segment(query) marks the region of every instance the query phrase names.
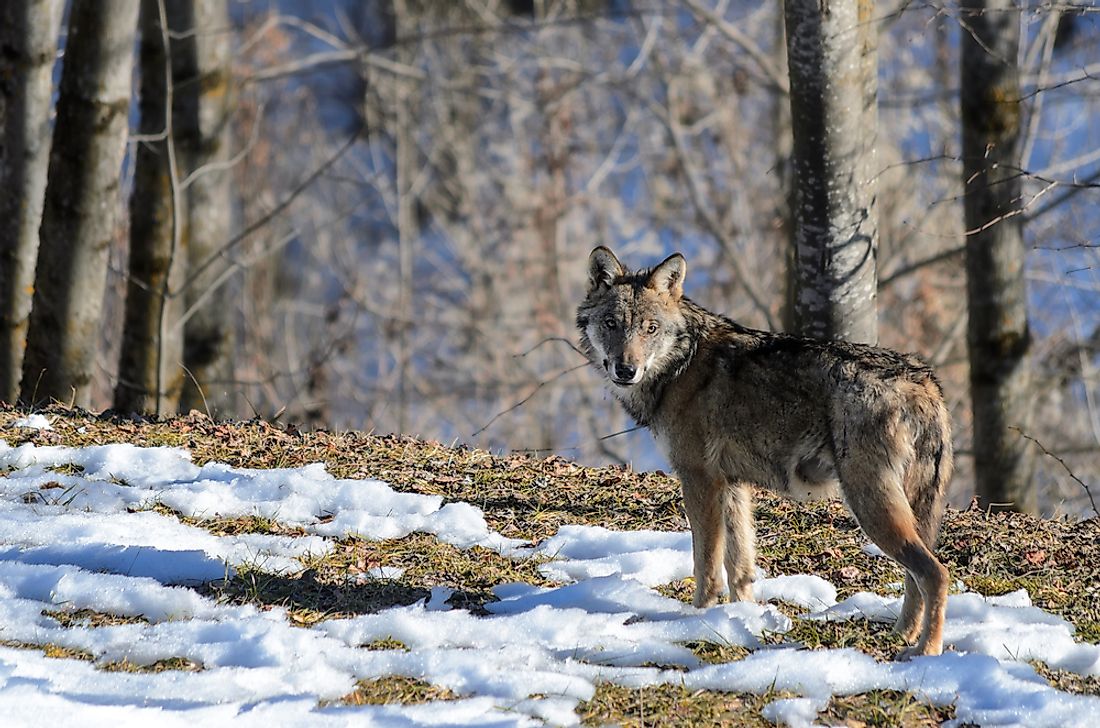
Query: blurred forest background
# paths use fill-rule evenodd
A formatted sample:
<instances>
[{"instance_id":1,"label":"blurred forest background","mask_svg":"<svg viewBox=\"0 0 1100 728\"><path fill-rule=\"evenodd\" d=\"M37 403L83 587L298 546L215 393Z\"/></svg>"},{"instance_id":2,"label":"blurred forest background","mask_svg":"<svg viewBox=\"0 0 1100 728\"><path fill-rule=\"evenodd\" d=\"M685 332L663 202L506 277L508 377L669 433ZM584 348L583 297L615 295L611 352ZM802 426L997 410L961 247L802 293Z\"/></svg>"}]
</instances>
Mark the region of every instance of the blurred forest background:
<instances>
[{"instance_id":1,"label":"blurred forest background","mask_svg":"<svg viewBox=\"0 0 1100 728\"><path fill-rule=\"evenodd\" d=\"M45 396L97 410L113 407L167 415L192 408L223 418L255 417L339 430L352 427L494 448L559 454L588 463L632 463L637 469L663 466L647 432L632 428L574 343L573 315L584 289L587 254L598 241L632 265L648 265L681 250L688 259L688 296L747 325L781 331L788 320L792 222L792 129L783 5L742 0L31 0L4 4L0 120L6 129L0 171L9 172L16 152L32 161L51 154L49 187L63 185L52 169L66 158L100 166L106 204L77 210L65 192L46 190L46 162L4 187L6 206L18 184L37 189L39 208L0 209L8 228L0 262L5 363L0 367L0 400L39 403ZM1017 222L1021 235L1030 343L1025 446L1033 456L1033 484L1044 515L1090 515L1095 509L1086 485L1100 480L1100 14L1090 2L1019 2ZM952 499L964 506L974 491L967 327L962 119L960 99L962 39L970 30L959 3L880 0L870 6L877 41L878 342L923 354L939 371L955 419L958 467ZM85 4L85 22L125 66L123 81L97 86L109 98L109 114L91 125L102 133L121 130L115 157L80 147L90 140L64 131L90 102L67 104L63 67L77 51L72 28ZM91 275L61 307L83 328L35 342L33 330L46 277ZM103 228L78 255L71 224L83 215ZM26 357L75 356L29 377L20 363ZM62 371L83 355L91 365L51 386L48 371ZM12 236L35 239L30 257ZM46 119L23 127L18 145L15 120ZM73 81L74 97L95 85ZM14 87L31 89L17 107Z\"/></svg>"}]
</instances>

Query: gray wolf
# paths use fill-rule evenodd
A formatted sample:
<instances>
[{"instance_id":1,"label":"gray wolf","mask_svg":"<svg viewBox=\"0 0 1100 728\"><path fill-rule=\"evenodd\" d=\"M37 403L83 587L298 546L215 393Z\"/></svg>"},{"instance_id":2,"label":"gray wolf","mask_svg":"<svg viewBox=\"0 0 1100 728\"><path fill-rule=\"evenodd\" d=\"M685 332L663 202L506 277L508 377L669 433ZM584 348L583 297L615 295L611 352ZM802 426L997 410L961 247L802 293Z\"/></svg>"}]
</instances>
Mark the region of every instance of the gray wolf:
<instances>
[{"instance_id":1,"label":"gray wolf","mask_svg":"<svg viewBox=\"0 0 1100 728\"><path fill-rule=\"evenodd\" d=\"M687 262L677 253L651 269L627 271L609 249L599 246L589 255L588 290L575 318L583 351L605 376L611 391L637 423L649 428L679 478L693 541L695 607L713 606L721 595L723 564L731 599L750 600L755 556L750 486L758 485L802 500L840 494L868 537L906 570L904 602L894 629L911 645L900 657L940 654L949 573L933 553L943 513L945 492L953 467L950 421L934 371L916 356L860 344L822 341L751 329L708 311L682 295Z\"/></svg>"}]
</instances>

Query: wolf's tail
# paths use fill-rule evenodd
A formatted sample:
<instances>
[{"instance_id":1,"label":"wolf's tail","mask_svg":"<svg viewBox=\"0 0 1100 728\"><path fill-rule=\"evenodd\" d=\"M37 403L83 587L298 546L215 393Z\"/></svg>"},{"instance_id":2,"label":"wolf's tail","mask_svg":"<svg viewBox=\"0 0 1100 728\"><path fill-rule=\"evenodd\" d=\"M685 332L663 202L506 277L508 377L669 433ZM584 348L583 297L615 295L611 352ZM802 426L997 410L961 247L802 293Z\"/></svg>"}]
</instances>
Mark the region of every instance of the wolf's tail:
<instances>
[{"instance_id":1,"label":"wolf's tail","mask_svg":"<svg viewBox=\"0 0 1100 728\"><path fill-rule=\"evenodd\" d=\"M917 522L917 532L929 549L933 549L939 532L945 505L947 487L953 473L953 452L950 416L944 403L939 385L933 379L926 383L927 396L920 396L915 404L918 424L912 462L905 479L905 493Z\"/></svg>"}]
</instances>

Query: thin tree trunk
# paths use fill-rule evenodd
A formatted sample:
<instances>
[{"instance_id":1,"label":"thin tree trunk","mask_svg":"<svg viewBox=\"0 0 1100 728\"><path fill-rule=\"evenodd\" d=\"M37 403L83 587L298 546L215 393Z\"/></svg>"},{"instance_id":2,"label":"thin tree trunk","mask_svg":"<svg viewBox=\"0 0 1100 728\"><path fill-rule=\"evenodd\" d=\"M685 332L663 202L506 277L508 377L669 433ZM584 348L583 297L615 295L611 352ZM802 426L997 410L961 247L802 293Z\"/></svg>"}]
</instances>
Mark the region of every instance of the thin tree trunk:
<instances>
[{"instance_id":1,"label":"thin tree trunk","mask_svg":"<svg viewBox=\"0 0 1100 728\"><path fill-rule=\"evenodd\" d=\"M413 187L418 155L414 123L414 90L406 79L397 80L396 100L395 165L399 254L398 267L398 296L395 327L397 332L397 432L405 433L409 422L409 409L410 373L412 369L412 347L410 342L414 278L415 246L420 236ZM414 20L404 0L394 0L393 8L397 37L402 37L414 30ZM407 45L397 50L399 62L409 64L413 59L413 52Z\"/></svg>"},{"instance_id":2,"label":"thin tree trunk","mask_svg":"<svg viewBox=\"0 0 1100 728\"><path fill-rule=\"evenodd\" d=\"M230 65L231 27L226 0L173 0L169 5L170 26L194 28L194 32L181 39L179 50L173 56L178 116L175 125L178 152L184 175L191 177L185 192L187 212L183 234L193 283L183 292L186 305L183 352L185 372L180 410L200 409L214 416L231 417L237 414L231 333L233 311L226 279L228 260L219 253L231 236L232 210L231 171L228 167L230 147L230 112L233 100Z\"/></svg>"},{"instance_id":3,"label":"thin tree trunk","mask_svg":"<svg viewBox=\"0 0 1100 728\"><path fill-rule=\"evenodd\" d=\"M121 164L125 152L138 4L129 0L74 0L70 12L69 30L59 94L42 221L35 286L21 385L21 399L32 404L52 399L89 407L106 278L109 246L115 234Z\"/></svg>"},{"instance_id":4,"label":"thin tree trunk","mask_svg":"<svg viewBox=\"0 0 1100 728\"><path fill-rule=\"evenodd\" d=\"M967 283L969 315L968 342L974 435L975 476L979 500L987 508L1037 512L1037 502L1032 480L1034 460L1018 428L1028 430L1031 386L1027 362L1030 338L1027 316L1018 168L1020 116L1018 53L1020 34L1020 12L1011 0L966 0L962 9L961 99Z\"/></svg>"},{"instance_id":5,"label":"thin tree trunk","mask_svg":"<svg viewBox=\"0 0 1100 728\"><path fill-rule=\"evenodd\" d=\"M160 0L142 0L140 13L141 43L140 132L145 139L137 148L133 188L130 200L130 258L123 333L119 364L119 377L114 396L114 407L121 411L170 412L176 409L182 377L182 336L173 323L179 319L182 300L165 295L178 287L185 267L184 251L177 250L178 235L176 228L181 210L177 210L170 160L175 152L168 147L174 143L168 109L174 94L170 84L169 56L179 41L172 41L165 47L166 34L160 19ZM173 35L178 38L191 28L170 27Z\"/></svg>"},{"instance_id":6,"label":"thin tree trunk","mask_svg":"<svg viewBox=\"0 0 1100 728\"><path fill-rule=\"evenodd\" d=\"M0 126L3 142L0 146L0 236L0 401L12 402L18 397L22 363L31 304L50 145L50 119L52 79L63 0L26 0L22 2L0 2Z\"/></svg>"},{"instance_id":7,"label":"thin tree trunk","mask_svg":"<svg viewBox=\"0 0 1100 728\"><path fill-rule=\"evenodd\" d=\"M795 191L792 174L793 135L791 125L791 108L789 95L776 91L772 119L772 141L775 160L773 173L777 180L779 190L778 203L775 210L777 234L783 251L783 264L787 270L783 280L783 301L779 319L785 332L797 331L795 320L796 298L796 244L794 218L796 206ZM789 77L784 13L778 12L775 18L775 34L773 60L777 71Z\"/></svg>"},{"instance_id":8,"label":"thin tree trunk","mask_svg":"<svg viewBox=\"0 0 1100 728\"><path fill-rule=\"evenodd\" d=\"M793 322L797 332L814 337L876 343L877 337L876 272L877 236L876 185L874 181L877 119L877 32L871 0L787 0L785 7L793 139L793 167L796 194L795 273L793 280Z\"/></svg>"}]
</instances>

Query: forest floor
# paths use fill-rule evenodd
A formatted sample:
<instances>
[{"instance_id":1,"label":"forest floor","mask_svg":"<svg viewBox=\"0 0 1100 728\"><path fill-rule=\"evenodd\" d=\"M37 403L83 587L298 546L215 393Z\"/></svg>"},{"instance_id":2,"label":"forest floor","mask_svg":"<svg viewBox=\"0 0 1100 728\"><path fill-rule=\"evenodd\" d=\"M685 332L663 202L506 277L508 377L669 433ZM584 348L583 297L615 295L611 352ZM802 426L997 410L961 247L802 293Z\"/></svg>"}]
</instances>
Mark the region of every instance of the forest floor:
<instances>
[{"instance_id":1,"label":"forest floor","mask_svg":"<svg viewBox=\"0 0 1100 728\"><path fill-rule=\"evenodd\" d=\"M0 438L11 448L25 444L82 448L113 443L186 449L194 466L220 462L232 468L289 469L320 462L334 479L383 481L398 492L441 497L443 504L464 503L479 508L490 531L535 547L568 526L599 527L617 532L686 532L677 481L662 472L639 473L620 467L586 468L561 458L492 453L406 437L300 430L259 421L220 423L198 414L166 420L93 414L61 408L41 410L50 429L16 426L28 413L0 405ZM428 602L441 587L448 607L487 621L510 584L553 590L570 580L545 567L550 558L517 558L481 545L461 546L420 530L389 539L347 534L334 538L328 552L308 560L299 573L273 575L260 568L237 568L225 578L193 586L200 597L222 605L284 610L289 624L304 630ZM938 549L954 580L953 592L995 597L1025 590L1031 604L1072 624L1075 641L1084 646L1100 643L1100 520L1042 520L1019 514L990 514L975 508L947 510ZM794 503L759 491L756 501L759 565L768 576L814 575L834 585L839 603L865 592L896 597L901 569L872 550L852 518L838 502ZM774 684L765 691L695 688L689 681L612 679L594 681L595 693L571 703L577 720L587 725L654 725L769 724L768 718L797 722L798 713L767 709L799 695ZM799 647L810 653L853 648L885 666L904 645L883 622L871 619L832 621L805 618L807 607L779 599L771 605L791 621L788 629L761 632L759 644L746 646L725 641L692 640L681 643L705 666L733 664L755 653ZM832 725L926 725L969 720L951 702L893 688L850 693L838 689L817 711L817 720ZM332 705L432 704L469 697L426 670L421 675L393 674L359 680ZM196 513L159 502L149 510L216 536L255 534L292 537L315 533L300 521L256 514ZM1098 667L1076 671L1016 656L1054 689L1073 696L1100 696ZM119 667L77 650L5 638L0 624L0 642L63 660L89 660L101 671ZM648 585L656 595L690 604L692 579L683 577ZM73 629L112 623L122 617L90 609ZM156 670L196 670L193 660L159 660ZM561 713L521 712L523 720L562 722ZM410 650L397 638L370 644L370 649ZM381 569L389 576L364 584L361 575ZM688 668L649 662L640 667L656 671ZM321 525L331 514L316 514Z\"/></svg>"}]
</instances>

